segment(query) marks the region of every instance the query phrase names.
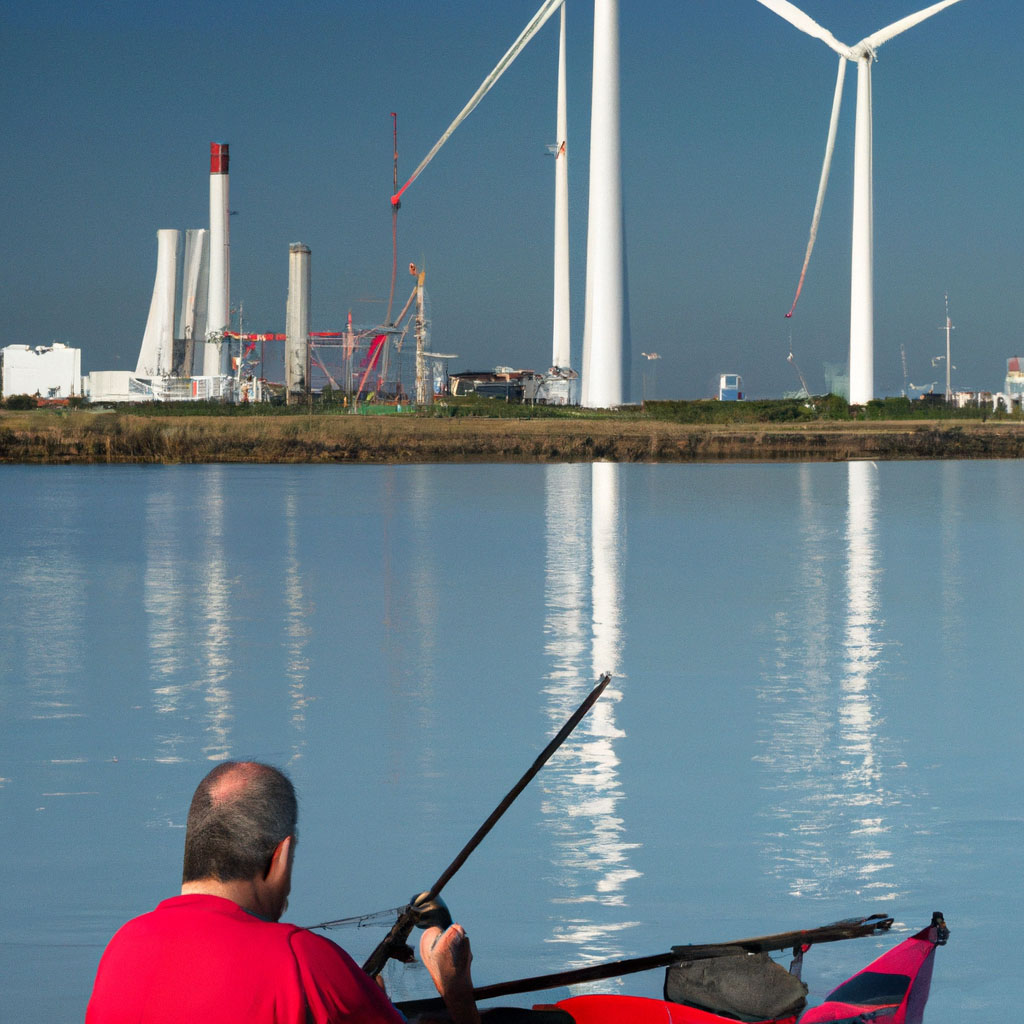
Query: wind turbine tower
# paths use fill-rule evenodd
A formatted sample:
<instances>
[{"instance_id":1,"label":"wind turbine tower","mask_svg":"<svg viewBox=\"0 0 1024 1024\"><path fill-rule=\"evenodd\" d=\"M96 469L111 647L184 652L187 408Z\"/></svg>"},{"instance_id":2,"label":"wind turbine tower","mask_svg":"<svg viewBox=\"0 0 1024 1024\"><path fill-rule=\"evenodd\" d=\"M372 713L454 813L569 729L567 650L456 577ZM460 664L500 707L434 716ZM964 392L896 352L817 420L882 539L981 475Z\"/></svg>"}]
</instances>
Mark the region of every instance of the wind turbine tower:
<instances>
[{"instance_id":1,"label":"wind turbine tower","mask_svg":"<svg viewBox=\"0 0 1024 1024\"><path fill-rule=\"evenodd\" d=\"M855 131L851 273L850 354L850 404L863 405L874 398L873 339L873 205L871 64L880 45L960 0L943 0L895 22L865 38L852 47L845 45L788 0L757 0L762 4L805 33L824 42L840 56L840 62L829 134L809 241L797 294L798 299L814 242L830 166L840 105L845 61L856 62L858 71Z\"/></svg>"},{"instance_id":2,"label":"wind turbine tower","mask_svg":"<svg viewBox=\"0 0 1024 1024\"><path fill-rule=\"evenodd\" d=\"M619 71L619 25L618 0L595 0L588 230L581 403L584 407L607 408L622 405L628 398L628 355L625 351L625 286L621 167Z\"/></svg>"},{"instance_id":3,"label":"wind turbine tower","mask_svg":"<svg viewBox=\"0 0 1024 1024\"><path fill-rule=\"evenodd\" d=\"M563 3L560 13L559 57L558 61L555 160L555 209L552 367L569 369L571 364L569 266L569 232L567 154L566 25L566 11Z\"/></svg>"}]
</instances>

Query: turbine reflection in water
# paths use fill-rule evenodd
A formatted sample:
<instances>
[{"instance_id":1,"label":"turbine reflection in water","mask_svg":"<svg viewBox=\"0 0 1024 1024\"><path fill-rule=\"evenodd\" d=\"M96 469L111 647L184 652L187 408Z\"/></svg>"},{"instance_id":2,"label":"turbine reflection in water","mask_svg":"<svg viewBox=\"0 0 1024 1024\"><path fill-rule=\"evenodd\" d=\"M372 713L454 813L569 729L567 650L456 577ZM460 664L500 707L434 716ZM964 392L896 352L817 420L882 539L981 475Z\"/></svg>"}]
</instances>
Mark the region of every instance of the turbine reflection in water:
<instances>
[{"instance_id":1,"label":"turbine reflection in water","mask_svg":"<svg viewBox=\"0 0 1024 1024\"><path fill-rule=\"evenodd\" d=\"M545 651L552 664L546 689L551 724L561 724L578 704L599 674L618 671L622 640L622 549L617 464L549 466L545 471L547 541ZM553 932L547 941L575 946L577 966L625 955L618 934L638 923L624 919L620 908L627 907L625 884L640 874L628 864L628 851L639 844L625 842L618 806L622 796L614 741L625 734L615 725L614 706L622 692L609 688L544 771L542 811L554 838L555 857L553 881L560 893L551 900L558 908L574 907L569 918L562 909L553 915ZM591 580L591 622L587 623L586 608L588 567ZM588 484L590 491L589 539L586 507ZM590 658L587 664L587 625L590 629Z\"/></svg>"},{"instance_id":2,"label":"turbine reflection in water","mask_svg":"<svg viewBox=\"0 0 1024 1024\"><path fill-rule=\"evenodd\" d=\"M966 489L963 480L963 463L950 460L941 464L941 541L940 556L941 568L942 620L941 639L943 660L947 666L955 665L954 671L969 670L967 665L956 665L961 658L964 623L963 598L966 589L964 585L964 569L961 558L961 532L963 524L963 508L961 498Z\"/></svg>"},{"instance_id":3,"label":"turbine reflection in water","mask_svg":"<svg viewBox=\"0 0 1024 1024\"><path fill-rule=\"evenodd\" d=\"M844 565L830 557L827 511L811 492L809 471L801 471L800 603L793 613L782 610L776 614L776 663L762 680L758 695L769 716L762 742L768 750L758 758L766 767L766 786L777 800L765 813L779 828L766 836L764 846L771 873L779 878L793 896L819 898L869 893L874 900L891 900L900 895L895 885L893 855L884 842L890 827L887 810L899 802L899 796L887 788L886 772L892 766L876 709L878 672L883 645L879 615L877 548L877 468L867 461L848 464L848 500ZM827 623L842 620L829 614L830 597L845 601L845 623L841 636L829 637ZM829 588L830 572L838 584Z\"/></svg>"},{"instance_id":4,"label":"turbine reflection in water","mask_svg":"<svg viewBox=\"0 0 1024 1024\"><path fill-rule=\"evenodd\" d=\"M411 694L415 703L414 709L399 710L405 702L396 702L394 714L404 715L412 711L418 720L418 730L423 739L417 743L417 768L421 779L434 780L442 774L440 763L443 753L432 738L438 735L438 700L439 598L437 582L443 570L435 534L439 503L435 490L439 485L429 466L414 466L408 471L412 474L409 511L411 525L412 545L408 583L412 619L415 623L418 649L413 657L419 667ZM427 787L422 796L424 808L431 814L437 810L436 797ZM402 758L396 748L392 761L396 778Z\"/></svg>"}]
</instances>

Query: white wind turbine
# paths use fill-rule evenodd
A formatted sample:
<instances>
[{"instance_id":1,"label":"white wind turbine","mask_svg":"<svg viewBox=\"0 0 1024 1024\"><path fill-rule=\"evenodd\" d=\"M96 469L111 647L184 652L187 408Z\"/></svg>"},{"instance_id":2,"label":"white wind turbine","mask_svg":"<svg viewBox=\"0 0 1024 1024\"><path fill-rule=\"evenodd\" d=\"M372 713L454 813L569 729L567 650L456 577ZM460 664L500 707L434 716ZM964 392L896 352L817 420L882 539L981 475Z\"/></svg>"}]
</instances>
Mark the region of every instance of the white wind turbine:
<instances>
[{"instance_id":1,"label":"white wind turbine","mask_svg":"<svg viewBox=\"0 0 1024 1024\"><path fill-rule=\"evenodd\" d=\"M790 316L798 300L815 240L834 147L846 61L856 62L858 71L853 198L850 337L850 404L864 404L874 398L873 347L873 233L871 65L879 46L960 0L944 0L903 18L868 36L852 47L845 45L788 0L757 0L762 4L805 33L824 42L840 56L828 138L806 255Z\"/></svg>"}]
</instances>

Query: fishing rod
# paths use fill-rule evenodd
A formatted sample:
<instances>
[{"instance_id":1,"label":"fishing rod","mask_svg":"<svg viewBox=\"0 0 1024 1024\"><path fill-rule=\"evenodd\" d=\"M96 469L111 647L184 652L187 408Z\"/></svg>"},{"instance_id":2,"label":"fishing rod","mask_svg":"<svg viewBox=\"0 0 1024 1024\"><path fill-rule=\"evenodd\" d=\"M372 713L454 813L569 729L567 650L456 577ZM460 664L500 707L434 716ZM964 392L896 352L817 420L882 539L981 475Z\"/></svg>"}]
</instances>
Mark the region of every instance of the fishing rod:
<instances>
[{"instance_id":1,"label":"fishing rod","mask_svg":"<svg viewBox=\"0 0 1024 1024\"><path fill-rule=\"evenodd\" d=\"M405 910L404 906L337 919L326 921L313 925L305 926L306 930L328 929L346 926L354 926L358 928L371 925L382 919L389 919Z\"/></svg>"},{"instance_id":2,"label":"fishing rod","mask_svg":"<svg viewBox=\"0 0 1024 1024\"><path fill-rule=\"evenodd\" d=\"M802 949L811 945L879 934L890 929L894 919L877 913L868 917L847 919L817 928L780 933L723 943L674 946L669 952L604 963L557 973L509 981L475 988L472 995L476 1001L603 980L696 960L790 949ZM396 1003L398 1010L408 1014L444 1007L443 999L433 997Z\"/></svg>"},{"instance_id":3,"label":"fishing rod","mask_svg":"<svg viewBox=\"0 0 1024 1024\"><path fill-rule=\"evenodd\" d=\"M538 756L527 771L506 795L429 890L416 896L401 910L393 927L364 963L363 968L372 978L378 976L388 960L392 958L407 962L413 957L406 941L412 929L418 924L450 922L446 907L438 898L444 887L551 756L572 732L604 691L611 679L610 673L605 673L576 710Z\"/></svg>"}]
</instances>

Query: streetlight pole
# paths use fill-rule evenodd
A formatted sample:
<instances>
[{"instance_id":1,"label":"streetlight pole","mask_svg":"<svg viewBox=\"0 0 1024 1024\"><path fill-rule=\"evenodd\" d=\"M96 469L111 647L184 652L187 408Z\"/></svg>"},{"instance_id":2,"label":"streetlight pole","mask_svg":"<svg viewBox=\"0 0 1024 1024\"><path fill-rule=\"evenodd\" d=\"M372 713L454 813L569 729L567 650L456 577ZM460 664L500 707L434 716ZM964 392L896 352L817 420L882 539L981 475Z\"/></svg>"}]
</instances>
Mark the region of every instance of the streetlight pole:
<instances>
[{"instance_id":1,"label":"streetlight pole","mask_svg":"<svg viewBox=\"0 0 1024 1024\"><path fill-rule=\"evenodd\" d=\"M644 372L642 380L642 402L645 403L647 397L648 375L651 375L651 396L653 401L654 395L654 376L656 368L656 362L655 365L650 367L649 370ZM650 353L644 352L640 354L650 363L661 358L660 354L653 352Z\"/></svg>"}]
</instances>

